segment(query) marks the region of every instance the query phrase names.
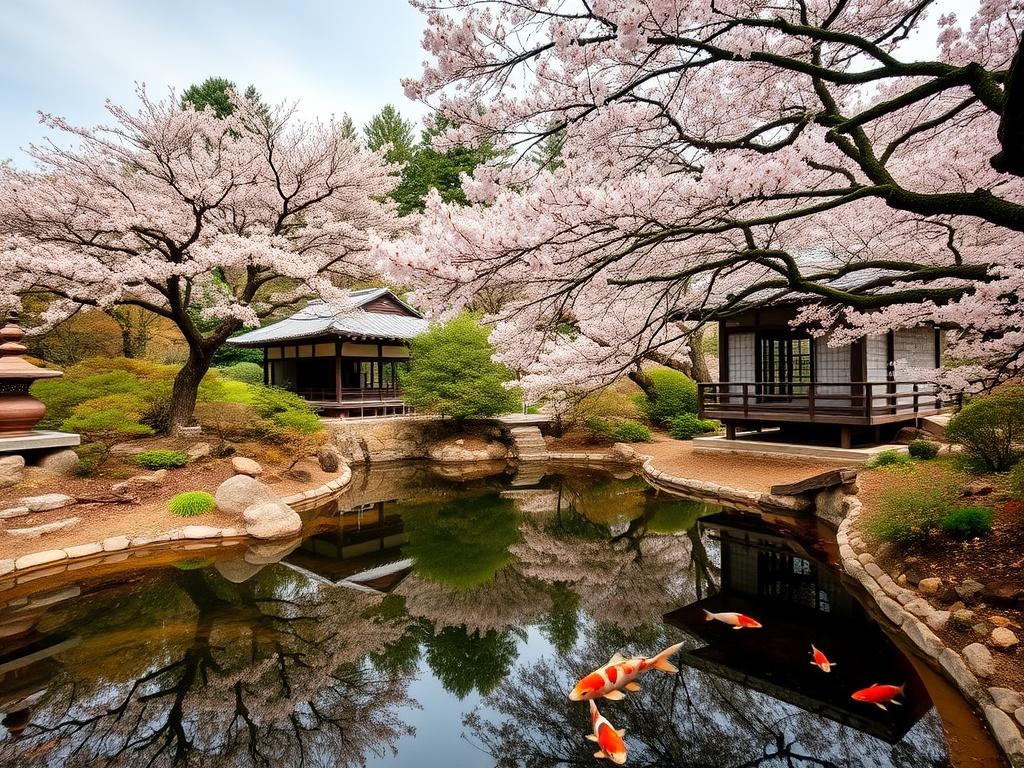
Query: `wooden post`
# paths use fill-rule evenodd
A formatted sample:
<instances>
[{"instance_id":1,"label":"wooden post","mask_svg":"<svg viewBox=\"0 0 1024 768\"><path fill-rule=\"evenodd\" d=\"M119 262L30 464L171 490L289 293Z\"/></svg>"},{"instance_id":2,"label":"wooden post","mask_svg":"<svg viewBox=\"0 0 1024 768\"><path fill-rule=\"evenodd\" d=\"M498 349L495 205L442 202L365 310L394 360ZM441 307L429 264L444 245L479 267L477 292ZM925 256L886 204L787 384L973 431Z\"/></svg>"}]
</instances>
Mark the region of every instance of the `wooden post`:
<instances>
[{"instance_id":1,"label":"wooden post","mask_svg":"<svg viewBox=\"0 0 1024 768\"><path fill-rule=\"evenodd\" d=\"M728 440L736 440L736 426L734 422L726 422L726 436Z\"/></svg>"},{"instance_id":2,"label":"wooden post","mask_svg":"<svg viewBox=\"0 0 1024 768\"><path fill-rule=\"evenodd\" d=\"M336 338L335 343L335 394L336 402L341 403L342 399L342 342Z\"/></svg>"},{"instance_id":3,"label":"wooden post","mask_svg":"<svg viewBox=\"0 0 1024 768\"><path fill-rule=\"evenodd\" d=\"M872 384L869 382L865 384L865 415L869 424L872 416L873 404L873 399Z\"/></svg>"},{"instance_id":4,"label":"wooden post","mask_svg":"<svg viewBox=\"0 0 1024 768\"><path fill-rule=\"evenodd\" d=\"M811 382L807 384L808 390L808 395L809 417L812 423L815 419L815 394L816 382Z\"/></svg>"},{"instance_id":5,"label":"wooden post","mask_svg":"<svg viewBox=\"0 0 1024 768\"><path fill-rule=\"evenodd\" d=\"M745 417L748 417L749 413L748 387L748 383L743 383L742 386L743 412Z\"/></svg>"},{"instance_id":6,"label":"wooden post","mask_svg":"<svg viewBox=\"0 0 1024 768\"><path fill-rule=\"evenodd\" d=\"M264 346L263 349L263 380L264 386L268 386L270 382L270 376L268 354L268 347Z\"/></svg>"},{"instance_id":7,"label":"wooden post","mask_svg":"<svg viewBox=\"0 0 1024 768\"><path fill-rule=\"evenodd\" d=\"M847 425L842 425L840 431L840 440L841 448L848 449L852 447L851 428Z\"/></svg>"}]
</instances>

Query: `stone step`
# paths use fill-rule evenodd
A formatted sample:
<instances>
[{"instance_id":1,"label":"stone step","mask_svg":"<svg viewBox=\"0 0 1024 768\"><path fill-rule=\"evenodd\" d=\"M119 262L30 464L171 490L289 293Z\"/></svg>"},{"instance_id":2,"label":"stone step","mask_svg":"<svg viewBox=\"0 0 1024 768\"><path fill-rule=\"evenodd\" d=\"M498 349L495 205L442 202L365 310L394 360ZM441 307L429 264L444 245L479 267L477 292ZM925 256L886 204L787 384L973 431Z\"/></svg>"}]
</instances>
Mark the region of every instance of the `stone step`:
<instances>
[{"instance_id":1,"label":"stone step","mask_svg":"<svg viewBox=\"0 0 1024 768\"><path fill-rule=\"evenodd\" d=\"M8 529L7 533L12 536L19 538L36 538L42 535L62 530L69 529L77 525L80 521L80 517L72 517L53 522L32 527Z\"/></svg>"}]
</instances>

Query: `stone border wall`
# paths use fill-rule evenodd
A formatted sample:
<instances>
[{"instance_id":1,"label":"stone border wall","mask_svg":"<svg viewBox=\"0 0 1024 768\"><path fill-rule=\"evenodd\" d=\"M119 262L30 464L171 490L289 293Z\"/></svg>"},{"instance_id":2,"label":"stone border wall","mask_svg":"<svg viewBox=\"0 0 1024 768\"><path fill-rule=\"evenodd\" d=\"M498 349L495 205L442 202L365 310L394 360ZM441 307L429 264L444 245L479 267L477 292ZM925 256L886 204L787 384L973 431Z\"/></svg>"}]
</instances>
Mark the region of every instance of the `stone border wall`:
<instances>
[{"instance_id":1,"label":"stone border wall","mask_svg":"<svg viewBox=\"0 0 1024 768\"><path fill-rule=\"evenodd\" d=\"M203 549L225 544L233 544L255 538L247 536L244 528L189 525L155 534L126 535L110 537L101 541L26 554L14 559L0 560L0 578L0 592L29 581L96 564L121 562L136 554L145 554L171 542L181 542L183 549ZM335 479L318 487L284 497L279 500L298 512L303 512L327 502L344 491L351 483L352 471L346 464Z\"/></svg>"}]
</instances>

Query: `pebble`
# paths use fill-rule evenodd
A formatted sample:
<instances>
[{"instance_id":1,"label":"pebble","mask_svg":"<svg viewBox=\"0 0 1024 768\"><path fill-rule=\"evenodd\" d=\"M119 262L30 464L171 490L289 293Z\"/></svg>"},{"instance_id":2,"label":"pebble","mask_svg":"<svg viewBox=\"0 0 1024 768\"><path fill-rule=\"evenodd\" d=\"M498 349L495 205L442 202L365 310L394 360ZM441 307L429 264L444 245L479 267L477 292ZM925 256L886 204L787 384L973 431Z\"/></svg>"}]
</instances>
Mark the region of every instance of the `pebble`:
<instances>
[{"instance_id":1,"label":"pebble","mask_svg":"<svg viewBox=\"0 0 1024 768\"><path fill-rule=\"evenodd\" d=\"M933 595L937 594L943 583L941 578L935 577L923 578L918 582L917 589L924 595Z\"/></svg>"},{"instance_id":2,"label":"pebble","mask_svg":"<svg viewBox=\"0 0 1024 768\"><path fill-rule=\"evenodd\" d=\"M991 634L991 642L1000 649L1007 650L1017 645L1019 641L1017 637L1011 630L1006 627L996 627Z\"/></svg>"},{"instance_id":3,"label":"pebble","mask_svg":"<svg viewBox=\"0 0 1024 768\"><path fill-rule=\"evenodd\" d=\"M972 627L975 621L975 613L969 609L963 608L951 611L950 618L951 625L956 629L964 631Z\"/></svg>"}]
</instances>

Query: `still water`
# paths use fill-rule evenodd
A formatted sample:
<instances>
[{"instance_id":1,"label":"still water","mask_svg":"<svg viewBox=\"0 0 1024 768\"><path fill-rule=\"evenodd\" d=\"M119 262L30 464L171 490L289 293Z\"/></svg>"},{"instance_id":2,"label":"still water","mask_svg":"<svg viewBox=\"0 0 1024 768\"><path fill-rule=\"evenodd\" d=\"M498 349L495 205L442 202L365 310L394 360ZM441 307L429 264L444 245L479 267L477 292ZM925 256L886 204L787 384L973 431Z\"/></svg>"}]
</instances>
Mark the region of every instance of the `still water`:
<instances>
[{"instance_id":1,"label":"still water","mask_svg":"<svg viewBox=\"0 0 1024 768\"><path fill-rule=\"evenodd\" d=\"M517 476L483 468L470 477L418 464L357 473L352 491L339 502L310 516L304 541L189 551L68 574L31 592L0 593L0 766L501 766L610 765L594 758L587 705L566 698L575 681L617 653L648 656L681 641L677 675L650 670L623 701L600 701L601 712L626 734L630 766L946 766L950 761L941 723L911 665L867 617L810 545L802 545L761 519L658 494L637 478L583 469L532 468ZM907 685L904 705L884 710L850 700L850 692L878 682ZM704 618L703 610L748 612L765 626L740 632ZM829 675L809 663L812 642L838 664Z\"/></svg>"}]
</instances>

